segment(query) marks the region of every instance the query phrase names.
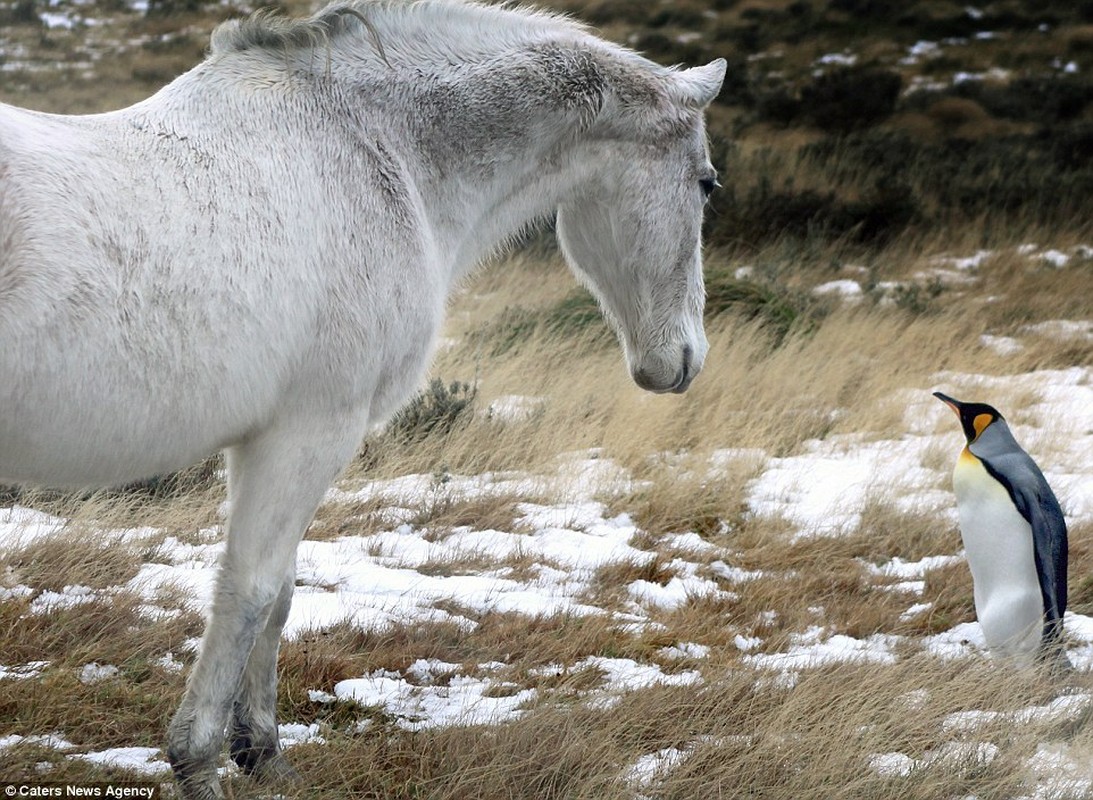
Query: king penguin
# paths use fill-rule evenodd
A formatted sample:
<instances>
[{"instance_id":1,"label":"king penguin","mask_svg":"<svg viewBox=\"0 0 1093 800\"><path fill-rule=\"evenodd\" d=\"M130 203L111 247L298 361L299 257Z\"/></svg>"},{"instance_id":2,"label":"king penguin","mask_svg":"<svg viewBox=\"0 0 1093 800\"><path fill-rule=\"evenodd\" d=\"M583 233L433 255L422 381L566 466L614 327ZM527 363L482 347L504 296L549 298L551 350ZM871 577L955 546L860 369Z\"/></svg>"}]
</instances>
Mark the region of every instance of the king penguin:
<instances>
[{"instance_id":1,"label":"king penguin","mask_svg":"<svg viewBox=\"0 0 1093 800\"><path fill-rule=\"evenodd\" d=\"M953 471L953 486L957 501L960 530L973 581L973 595L977 618L991 653L1027 666L1039 658L1053 667L1066 669L1069 665L1062 647L1063 616L1066 608L1068 545L1066 524L1059 503L1038 466L1016 441L1002 415L988 404L961 402L938 391L933 394L956 412L967 440Z\"/></svg>"}]
</instances>

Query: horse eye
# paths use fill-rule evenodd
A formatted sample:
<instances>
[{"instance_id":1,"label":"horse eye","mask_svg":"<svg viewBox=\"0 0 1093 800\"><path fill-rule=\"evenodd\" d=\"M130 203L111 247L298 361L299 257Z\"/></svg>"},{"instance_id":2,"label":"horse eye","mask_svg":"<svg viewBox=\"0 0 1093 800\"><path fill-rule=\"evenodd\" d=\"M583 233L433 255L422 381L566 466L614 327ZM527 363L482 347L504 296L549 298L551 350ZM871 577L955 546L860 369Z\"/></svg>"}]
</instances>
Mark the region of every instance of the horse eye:
<instances>
[{"instance_id":1,"label":"horse eye","mask_svg":"<svg viewBox=\"0 0 1093 800\"><path fill-rule=\"evenodd\" d=\"M706 178L700 179L699 183L705 197L709 197L715 189L722 187L720 183L715 176Z\"/></svg>"}]
</instances>

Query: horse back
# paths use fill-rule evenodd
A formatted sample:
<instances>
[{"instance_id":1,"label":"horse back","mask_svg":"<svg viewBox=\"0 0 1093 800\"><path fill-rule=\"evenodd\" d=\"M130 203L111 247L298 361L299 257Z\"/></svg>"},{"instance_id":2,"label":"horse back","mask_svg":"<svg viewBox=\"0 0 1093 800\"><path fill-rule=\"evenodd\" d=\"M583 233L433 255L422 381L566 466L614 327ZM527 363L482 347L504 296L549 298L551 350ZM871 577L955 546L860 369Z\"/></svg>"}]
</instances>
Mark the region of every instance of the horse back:
<instances>
[{"instance_id":1,"label":"horse back","mask_svg":"<svg viewBox=\"0 0 1093 800\"><path fill-rule=\"evenodd\" d=\"M419 380L443 307L444 292L404 217L391 216L391 171L311 147L305 130L265 130L265 138L200 119L167 118L149 101L121 112L75 118L0 107L0 341L0 371L9 378L0 387L0 478L58 484L109 483L175 468L246 437L275 418L299 407L393 405Z\"/></svg>"}]
</instances>

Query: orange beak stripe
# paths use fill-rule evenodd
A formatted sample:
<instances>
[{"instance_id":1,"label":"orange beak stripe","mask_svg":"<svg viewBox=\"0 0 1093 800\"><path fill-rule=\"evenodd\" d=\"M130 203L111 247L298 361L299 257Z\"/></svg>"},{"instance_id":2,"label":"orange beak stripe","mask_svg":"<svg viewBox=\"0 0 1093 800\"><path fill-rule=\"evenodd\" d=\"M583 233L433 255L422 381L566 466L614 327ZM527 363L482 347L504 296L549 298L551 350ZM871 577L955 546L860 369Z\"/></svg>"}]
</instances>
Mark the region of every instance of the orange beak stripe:
<instances>
[{"instance_id":1,"label":"orange beak stripe","mask_svg":"<svg viewBox=\"0 0 1093 800\"><path fill-rule=\"evenodd\" d=\"M952 409L958 418L960 418L960 410L956 404L946 399L939 398L948 406Z\"/></svg>"}]
</instances>

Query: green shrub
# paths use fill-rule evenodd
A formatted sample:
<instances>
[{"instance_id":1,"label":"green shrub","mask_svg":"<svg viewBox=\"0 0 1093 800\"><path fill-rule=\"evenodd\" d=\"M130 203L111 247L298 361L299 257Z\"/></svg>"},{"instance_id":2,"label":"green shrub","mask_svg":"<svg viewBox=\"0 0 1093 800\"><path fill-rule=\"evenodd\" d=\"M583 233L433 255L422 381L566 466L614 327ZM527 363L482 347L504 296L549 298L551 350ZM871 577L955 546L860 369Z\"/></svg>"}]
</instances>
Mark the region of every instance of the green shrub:
<instances>
[{"instance_id":1,"label":"green shrub","mask_svg":"<svg viewBox=\"0 0 1093 800\"><path fill-rule=\"evenodd\" d=\"M401 444L415 444L432 437L446 435L467 422L473 415L473 408L477 390L469 384L457 381L446 385L440 378L433 378L429 385L394 416L386 429L385 433Z\"/></svg>"},{"instance_id":2,"label":"green shrub","mask_svg":"<svg viewBox=\"0 0 1093 800\"><path fill-rule=\"evenodd\" d=\"M727 62L726 74L720 91L714 102L724 105L752 106L754 101L747 60L741 54L725 54Z\"/></svg>"},{"instance_id":3,"label":"green shrub","mask_svg":"<svg viewBox=\"0 0 1093 800\"><path fill-rule=\"evenodd\" d=\"M224 461L220 454L215 454L194 465L172 473L157 476L106 489L91 491L65 491L48 488L25 489L18 486L0 484L0 508L20 503L33 502L36 506L49 508L54 504L63 504L70 500L85 501L96 496L111 498L134 498L146 501L158 501L169 500L194 492L203 491L223 482Z\"/></svg>"},{"instance_id":4,"label":"green shrub","mask_svg":"<svg viewBox=\"0 0 1093 800\"><path fill-rule=\"evenodd\" d=\"M1088 169L1093 162L1093 122L1085 122L1065 128L1052 137L1050 144L1050 154L1053 165L1060 171L1073 173Z\"/></svg>"},{"instance_id":5,"label":"green shrub","mask_svg":"<svg viewBox=\"0 0 1093 800\"><path fill-rule=\"evenodd\" d=\"M570 334L586 331L590 326L602 325L602 314L596 301L586 289L578 289L546 311L541 322L545 330L552 334Z\"/></svg>"},{"instance_id":6,"label":"green shrub","mask_svg":"<svg viewBox=\"0 0 1093 800\"><path fill-rule=\"evenodd\" d=\"M696 65L705 63L710 60L711 54L701 40L681 41L676 37L667 35L656 30L639 34L633 45L637 50L655 61L666 64L679 64Z\"/></svg>"},{"instance_id":7,"label":"green shrub","mask_svg":"<svg viewBox=\"0 0 1093 800\"><path fill-rule=\"evenodd\" d=\"M712 319L728 312L747 320L758 320L765 327L774 333L776 341L780 342L803 314L804 308L786 290L744 279L738 279L725 272L714 272L706 276L707 297L705 312L706 319Z\"/></svg>"},{"instance_id":8,"label":"green shrub","mask_svg":"<svg viewBox=\"0 0 1093 800\"><path fill-rule=\"evenodd\" d=\"M201 11L207 0L148 0L146 15L150 17L164 17L185 14L191 14Z\"/></svg>"},{"instance_id":9,"label":"green shrub","mask_svg":"<svg viewBox=\"0 0 1093 800\"><path fill-rule=\"evenodd\" d=\"M469 333L468 340L473 349L493 358L504 355L528 340L534 333L538 324L538 317L530 310L520 307L507 307L485 326Z\"/></svg>"},{"instance_id":10,"label":"green shrub","mask_svg":"<svg viewBox=\"0 0 1093 800\"><path fill-rule=\"evenodd\" d=\"M733 24L719 27L715 33L714 41L719 45L726 46L744 53L757 53L768 45L768 37L764 35L763 29L757 23L739 25Z\"/></svg>"},{"instance_id":11,"label":"green shrub","mask_svg":"<svg viewBox=\"0 0 1093 800\"><path fill-rule=\"evenodd\" d=\"M799 156L814 168L829 172L832 185L875 186L871 200L880 205L893 205L882 217L883 228L888 228L903 215L909 223L933 223L987 217L997 221L1008 220L1041 224L1061 220L1072 221L1087 205L1093 186L1093 162L1086 157L1093 147L1093 127L1084 122L1043 130L1032 135L1014 134L973 141L954 138L935 142L921 141L901 131L868 130L837 139L831 137L802 147Z\"/></svg>"},{"instance_id":12,"label":"green shrub","mask_svg":"<svg viewBox=\"0 0 1093 800\"><path fill-rule=\"evenodd\" d=\"M651 15L647 22L650 27L657 28L668 26L673 26L692 29L704 28L705 17L701 9L674 5L662 8Z\"/></svg>"},{"instance_id":13,"label":"green shrub","mask_svg":"<svg viewBox=\"0 0 1093 800\"><path fill-rule=\"evenodd\" d=\"M1093 102L1093 79L1083 75L1063 75L1022 76L1003 85L987 84L977 81L965 81L952 88L953 94L975 100L995 117L1032 122L1043 125L1048 125L1077 119Z\"/></svg>"},{"instance_id":14,"label":"green shrub","mask_svg":"<svg viewBox=\"0 0 1093 800\"><path fill-rule=\"evenodd\" d=\"M457 381L447 384L439 378L433 378L428 386L397 412L384 429L367 437L362 444L357 456L357 465L366 470L376 469L390 455L410 452L423 443L442 439L453 432L461 429L473 419L477 389L466 383Z\"/></svg>"},{"instance_id":15,"label":"green shrub","mask_svg":"<svg viewBox=\"0 0 1093 800\"><path fill-rule=\"evenodd\" d=\"M828 9L849 15L859 19L866 19L889 20L905 9L906 4L903 0L829 0Z\"/></svg>"},{"instance_id":16,"label":"green shrub","mask_svg":"<svg viewBox=\"0 0 1093 800\"><path fill-rule=\"evenodd\" d=\"M595 25L620 24L638 27L645 25L650 13L650 4L633 2L633 0L561 0L551 4L551 7L578 15L583 20Z\"/></svg>"},{"instance_id":17,"label":"green shrub","mask_svg":"<svg viewBox=\"0 0 1093 800\"><path fill-rule=\"evenodd\" d=\"M492 357L498 357L517 348L537 333L544 333L560 337L582 336L591 331L600 331L604 342L611 340L598 305L590 293L584 289L578 289L549 308L533 310L519 307L508 307L485 326L470 333L468 339L471 345Z\"/></svg>"},{"instance_id":18,"label":"green shrub","mask_svg":"<svg viewBox=\"0 0 1093 800\"><path fill-rule=\"evenodd\" d=\"M941 5L935 8L924 8L920 6L902 13L897 18L904 28L909 32L913 30L915 40L938 41L948 39L969 38L981 30L998 30L994 27L986 27L983 18L976 19L966 13L963 7Z\"/></svg>"},{"instance_id":19,"label":"green shrub","mask_svg":"<svg viewBox=\"0 0 1093 800\"><path fill-rule=\"evenodd\" d=\"M776 124L784 127L789 125L801 116L801 101L793 95L785 85L778 85L773 87L755 90L752 94L756 115L759 120Z\"/></svg>"},{"instance_id":20,"label":"green shrub","mask_svg":"<svg viewBox=\"0 0 1093 800\"><path fill-rule=\"evenodd\" d=\"M934 309L933 301L943 293L945 286L936 278L924 285L915 283L897 285L890 297L897 307L917 315L928 313Z\"/></svg>"}]
</instances>

